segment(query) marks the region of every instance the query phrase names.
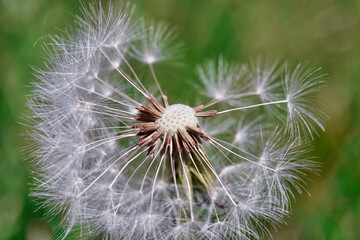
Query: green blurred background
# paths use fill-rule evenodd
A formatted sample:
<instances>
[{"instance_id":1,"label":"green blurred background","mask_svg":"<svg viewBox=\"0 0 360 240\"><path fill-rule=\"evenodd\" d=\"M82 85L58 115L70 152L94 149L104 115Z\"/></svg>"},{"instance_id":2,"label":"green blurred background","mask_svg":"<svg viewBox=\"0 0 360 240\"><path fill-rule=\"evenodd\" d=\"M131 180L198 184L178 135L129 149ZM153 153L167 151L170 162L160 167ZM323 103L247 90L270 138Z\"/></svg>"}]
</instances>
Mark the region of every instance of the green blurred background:
<instances>
[{"instance_id":1,"label":"green blurred background","mask_svg":"<svg viewBox=\"0 0 360 240\"><path fill-rule=\"evenodd\" d=\"M132 0L137 6L137 14L168 22L177 28L181 39L185 42L187 50L183 72L191 72L194 65L206 58L216 57L221 54L227 58L246 62L252 57L276 57L294 62L306 60L323 67L328 74L327 87L323 93L323 109L330 117L326 125L326 130L315 142L317 149L314 154L318 156L323 164L321 176L315 176L308 189L311 196L306 195L299 197L293 205L293 213L287 220L288 224L273 232L274 239L360 239L360 136L359 132L360 120L360 1L352 0L301 0L296 1L284 0L268 1L246 0ZM42 66L41 43L48 40L43 38L46 34L59 33L58 28L62 29L73 24L73 14L79 13L80 3L76 0L1 0L0 7L0 239L50 239L56 223L43 218L45 210L36 211L36 206L29 196L29 185L28 162L24 161L20 148L27 142L20 134L28 130L18 122L25 122L21 116L26 114L26 95L30 92L29 83L34 80L30 65ZM175 85L186 86L176 81Z\"/></svg>"}]
</instances>

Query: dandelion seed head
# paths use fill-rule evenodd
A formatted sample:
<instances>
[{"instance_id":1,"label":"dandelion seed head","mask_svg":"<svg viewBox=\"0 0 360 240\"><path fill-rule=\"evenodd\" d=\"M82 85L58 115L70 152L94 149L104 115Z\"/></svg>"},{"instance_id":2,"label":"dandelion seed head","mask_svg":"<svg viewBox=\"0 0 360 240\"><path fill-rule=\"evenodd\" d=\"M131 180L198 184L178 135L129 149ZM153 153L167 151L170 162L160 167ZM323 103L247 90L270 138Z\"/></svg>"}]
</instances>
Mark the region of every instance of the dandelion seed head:
<instances>
[{"instance_id":1,"label":"dandelion seed head","mask_svg":"<svg viewBox=\"0 0 360 240\"><path fill-rule=\"evenodd\" d=\"M34 165L33 173L36 184L32 194L39 199L50 215L61 214L65 228L62 237L66 237L74 228L80 228L84 238L105 239L239 239L270 238L269 228L281 225L290 211L290 204L296 193L306 192L306 173L316 171L317 164L307 155L309 149L302 137L315 134L318 128L323 129L322 114L315 108L312 96L318 91L322 75L319 69L302 64L292 67L287 64L259 60L244 64L229 62L222 57L216 60L208 60L197 68L198 75L203 85L193 99L176 99L171 91L167 96L161 86L165 80L158 77L156 63L173 61L180 47L175 38L176 34L167 24L135 19L132 5L126 4L118 9L112 3L107 7L97 4L84 7L83 16L77 18L76 28L66 36L54 36L51 43L45 46L48 58L43 69L35 69L37 78L28 104L32 112L30 119L33 125L31 155ZM152 76L149 81L139 69L145 69ZM198 102L195 106L182 104L186 102ZM271 114L279 116L279 122Z\"/></svg>"}]
</instances>

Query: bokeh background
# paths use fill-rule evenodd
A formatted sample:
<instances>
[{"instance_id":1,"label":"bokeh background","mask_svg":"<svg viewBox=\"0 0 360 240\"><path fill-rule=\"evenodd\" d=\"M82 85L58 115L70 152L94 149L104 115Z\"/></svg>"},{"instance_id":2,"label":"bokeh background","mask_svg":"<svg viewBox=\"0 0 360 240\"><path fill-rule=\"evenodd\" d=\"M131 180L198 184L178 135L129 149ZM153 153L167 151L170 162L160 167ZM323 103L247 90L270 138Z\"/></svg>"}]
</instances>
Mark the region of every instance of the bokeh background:
<instances>
[{"instance_id":1,"label":"bokeh background","mask_svg":"<svg viewBox=\"0 0 360 240\"><path fill-rule=\"evenodd\" d=\"M314 153L322 164L321 176L314 176L308 189L311 196L306 195L299 197L293 205L293 213L287 220L288 224L273 232L274 239L360 239L360 136L359 132L360 120L360 0L299 0L295 1L283 0L269 1L245 0L132 0L137 6L137 14L168 22L178 30L180 39L185 42L187 52L182 72L192 73L194 66L206 58L211 58L222 55L228 59L246 62L253 57L274 57L295 62L307 60L316 65L321 66L328 75L326 88L322 94L323 101L322 110L329 115L325 132L315 141L316 149ZM26 143L26 139L21 135L29 129L20 123L25 122L22 118L27 113L26 98L30 91L29 83L33 80L31 65L42 66L41 44L48 41L46 35L57 33L74 22L73 14L79 13L81 3L76 0L0 0L0 239L29 239L33 240L52 239L56 221L43 218L45 210L35 211L37 207L29 194L31 180L28 173L29 162L25 161L21 149ZM188 86L177 80L173 83L180 87L177 91L186 91ZM68 239L76 239L75 235Z\"/></svg>"}]
</instances>

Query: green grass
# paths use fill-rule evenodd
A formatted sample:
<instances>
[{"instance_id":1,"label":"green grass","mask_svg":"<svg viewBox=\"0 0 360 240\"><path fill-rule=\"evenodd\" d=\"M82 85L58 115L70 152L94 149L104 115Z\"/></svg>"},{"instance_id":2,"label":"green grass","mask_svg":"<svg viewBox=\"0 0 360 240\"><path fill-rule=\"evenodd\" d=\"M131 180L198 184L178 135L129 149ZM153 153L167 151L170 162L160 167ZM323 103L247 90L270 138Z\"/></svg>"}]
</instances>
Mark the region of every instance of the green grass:
<instances>
[{"instance_id":1,"label":"green grass","mask_svg":"<svg viewBox=\"0 0 360 240\"><path fill-rule=\"evenodd\" d=\"M212 58L219 55L240 61L247 61L253 57L272 57L289 60L295 62L306 60L324 68L324 72L328 73L327 86L323 93L323 109L330 117L326 125L326 130L315 142L317 149L314 154L318 156L323 165L321 175L313 177L314 182L310 183L308 189L311 196L305 195L297 199L293 206L292 216L288 218L288 225L283 226L274 233L274 239L360 239L360 233L360 136L359 132L360 120L360 2L353 0L317 0L291 1L285 0L267 1L245 0L142 0L137 0L137 15L146 13L148 17L168 22L177 28L181 39L186 43L186 66L180 70L185 74L175 80L174 86L179 86L183 94L187 94L187 87L180 81L192 79L191 68L205 58ZM30 65L42 66L41 43L47 40L46 34L58 33L60 29L71 26L73 19L71 14L79 12L80 3L72 0L2 0L0 4L0 161L0 239L49 239L56 222L43 219L44 211L35 212L36 206L33 199L28 196L31 181L28 171L29 162L23 160L24 156L20 150L25 145L26 139L20 134L27 131L27 127L19 124L27 110L25 105L26 95L30 93L29 83L34 80ZM169 87L168 91L174 91L176 87Z\"/></svg>"}]
</instances>

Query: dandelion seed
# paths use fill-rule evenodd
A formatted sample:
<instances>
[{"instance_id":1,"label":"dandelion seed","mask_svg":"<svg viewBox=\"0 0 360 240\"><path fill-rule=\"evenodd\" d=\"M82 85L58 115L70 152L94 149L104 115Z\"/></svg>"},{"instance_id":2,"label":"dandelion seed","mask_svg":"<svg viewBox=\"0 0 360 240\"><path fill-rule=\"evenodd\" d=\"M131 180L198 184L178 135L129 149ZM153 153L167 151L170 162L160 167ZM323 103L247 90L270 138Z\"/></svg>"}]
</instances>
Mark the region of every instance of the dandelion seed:
<instances>
[{"instance_id":1,"label":"dandelion seed","mask_svg":"<svg viewBox=\"0 0 360 240\"><path fill-rule=\"evenodd\" d=\"M299 63L292 71L289 65L252 63L248 66L226 62L222 57L217 61L208 61L197 69L203 85L199 98L202 104L197 106L190 106L176 101L171 95L166 96L162 88L163 80L158 78L156 72L156 62L174 60L179 44L174 43L174 33L164 24L146 26L133 17L133 8L127 5L117 10L111 3L106 12L101 5L90 6L78 20L76 29L65 38L53 37L53 42L46 47L48 58L43 70L36 70L39 81L34 83L34 89L28 104L33 113L34 130L32 135L36 143L32 153L34 159L34 173L37 185L32 194L42 200L43 206L50 209L49 215L62 213L65 227L63 239L75 228L81 228L81 237L113 239L249 239L269 236L268 226L275 227L283 222L289 211L289 205L295 191L303 193L307 172L316 171L316 164L305 155L309 149L302 140L302 136L313 135L318 127L323 129L322 114L309 103L313 93L318 89L322 76L317 69ZM262 111L275 106L286 120L282 122L269 116L269 111ZM143 78L136 70L136 66L146 64L152 81ZM158 95L153 95L151 89L157 88Z\"/></svg>"}]
</instances>

